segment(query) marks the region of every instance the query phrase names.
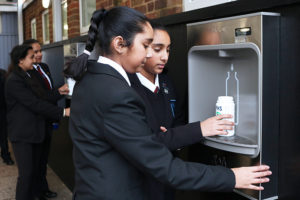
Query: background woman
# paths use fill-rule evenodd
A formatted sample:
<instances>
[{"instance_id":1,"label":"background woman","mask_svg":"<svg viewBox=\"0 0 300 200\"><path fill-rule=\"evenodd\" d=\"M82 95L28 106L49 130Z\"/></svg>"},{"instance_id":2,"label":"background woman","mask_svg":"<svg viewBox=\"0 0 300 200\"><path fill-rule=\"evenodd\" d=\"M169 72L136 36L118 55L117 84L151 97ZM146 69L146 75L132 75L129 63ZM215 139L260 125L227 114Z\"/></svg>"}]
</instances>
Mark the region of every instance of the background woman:
<instances>
[{"instance_id":1,"label":"background woman","mask_svg":"<svg viewBox=\"0 0 300 200\"><path fill-rule=\"evenodd\" d=\"M31 200L37 197L40 199L45 199L40 196L40 186L36 180L40 171L39 166L42 143L45 138L45 122L47 119L58 120L64 115L69 115L69 109L60 108L49 103L44 100L44 93L38 81L30 74L30 70L32 70L34 58L32 47L25 45L21 45L13 48L10 55L11 57L11 63L8 71L9 75L5 87L7 107L8 135L12 145L16 160L19 174L17 183L16 194L16 200Z\"/></svg>"},{"instance_id":2,"label":"background woman","mask_svg":"<svg viewBox=\"0 0 300 200\"><path fill-rule=\"evenodd\" d=\"M262 190L262 187L253 185L270 181L266 176L271 174L268 166L261 166L246 168L229 169L218 166L208 166L198 163L188 163L174 157L164 145L156 140L148 126L145 114L145 105L142 99L132 88L126 72L131 73L136 72L138 67L145 63L146 59L152 56L150 47L153 37L153 30L147 18L139 12L127 7L115 7L108 11L102 10L95 11L91 20L86 47L86 51L92 51L97 40L101 51L101 55L97 62L87 62L88 54L82 54L66 69L66 74L78 80L73 92L71 108L72 112L69 123L69 130L74 146L75 180L74 199L84 200L89 199L109 199L114 200L127 199L134 200L149 199L149 189L146 183L146 175L152 176L163 183L179 189L189 189L209 191L231 191L235 187Z\"/></svg>"}]
</instances>

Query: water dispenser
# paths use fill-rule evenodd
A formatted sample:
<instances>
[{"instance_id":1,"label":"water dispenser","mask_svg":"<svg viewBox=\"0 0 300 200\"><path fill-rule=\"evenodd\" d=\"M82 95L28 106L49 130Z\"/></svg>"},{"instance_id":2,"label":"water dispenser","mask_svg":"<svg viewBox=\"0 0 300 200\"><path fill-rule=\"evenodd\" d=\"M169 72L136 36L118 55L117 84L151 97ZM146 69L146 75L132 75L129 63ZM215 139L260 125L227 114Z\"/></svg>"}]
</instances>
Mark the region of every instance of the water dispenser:
<instances>
[{"instance_id":1,"label":"water dispenser","mask_svg":"<svg viewBox=\"0 0 300 200\"><path fill-rule=\"evenodd\" d=\"M271 178L271 182L264 185L265 190L260 192L245 190L236 190L236 192L250 199L277 199L278 187L276 182L277 178L278 162L278 155L274 149L279 139L277 127L274 127L277 121L278 113L278 67L279 63L278 59L279 45L279 14L262 12L252 14L189 24L187 25L189 50L188 59L189 122L202 121L216 114L216 102L219 96L232 96L234 101L235 109L234 117L235 125L234 135L228 137L220 136L206 137L203 144L221 152L222 156L217 156L222 158L228 167L250 166L264 163L271 166L273 173Z\"/></svg>"}]
</instances>

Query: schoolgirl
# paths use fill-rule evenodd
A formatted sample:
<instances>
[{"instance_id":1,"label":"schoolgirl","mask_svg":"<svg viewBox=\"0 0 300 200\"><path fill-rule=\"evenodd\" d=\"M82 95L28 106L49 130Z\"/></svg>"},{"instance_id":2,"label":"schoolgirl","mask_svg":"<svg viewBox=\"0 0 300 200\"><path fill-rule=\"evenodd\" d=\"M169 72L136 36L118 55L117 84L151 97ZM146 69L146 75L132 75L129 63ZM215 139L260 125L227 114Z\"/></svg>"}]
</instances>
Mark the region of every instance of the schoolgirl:
<instances>
[{"instance_id":1,"label":"schoolgirl","mask_svg":"<svg viewBox=\"0 0 300 200\"><path fill-rule=\"evenodd\" d=\"M162 143L158 142L148 125L145 113L145 104L143 100L133 89L126 73L133 73L151 57L152 51L149 47L153 39L153 30L147 18L139 12L127 7L116 7L107 11L103 10L98 10L94 12L88 34L88 40L86 46L87 51L76 59L66 70L66 74L77 80L72 98L69 130L74 145L73 150L75 169L75 178L74 199L85 200L94 200L107 199L114 200L127 199L134 200L149 199L149 189L146 183L146 175L150 175L159 181L172 187L180 189L211 191L232 191L233 187L261 190L262 186L256 186L251 184L268 182L270 180L264 177L271 174L268 166L260 166L249 168L241 168L229 169L218 166L209 166L198 163L189 163L174 157ZM102 53L97 62L88 62L88 51L92 51L95 44L99 45Z\"/></svg>"}]
</instances>

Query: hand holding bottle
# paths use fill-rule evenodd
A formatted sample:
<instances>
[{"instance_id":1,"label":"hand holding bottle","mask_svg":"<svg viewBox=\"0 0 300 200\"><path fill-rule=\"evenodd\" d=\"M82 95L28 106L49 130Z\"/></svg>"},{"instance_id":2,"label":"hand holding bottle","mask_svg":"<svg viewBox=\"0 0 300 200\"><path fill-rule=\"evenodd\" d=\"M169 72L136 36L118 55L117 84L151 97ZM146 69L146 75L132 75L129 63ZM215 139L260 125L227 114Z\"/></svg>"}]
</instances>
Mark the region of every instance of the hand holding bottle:
<instances>
[{"instance_id":1,"label":"hand holding bottle","mask_svg":"<svg viewBox=\"0 0 300 200\"><path fill-rule=\"evenodd\" d=\"M232 118L232 115L228 114L223 114L221 115L215 116L207 119L201 122L200 121L201 132L202 130L202 135L206 137L207 136L224 135L228 134L226 130L232 130L234 125L234 122L227 120L222 120L228 118Z\"/></svg>"}]
</instances>

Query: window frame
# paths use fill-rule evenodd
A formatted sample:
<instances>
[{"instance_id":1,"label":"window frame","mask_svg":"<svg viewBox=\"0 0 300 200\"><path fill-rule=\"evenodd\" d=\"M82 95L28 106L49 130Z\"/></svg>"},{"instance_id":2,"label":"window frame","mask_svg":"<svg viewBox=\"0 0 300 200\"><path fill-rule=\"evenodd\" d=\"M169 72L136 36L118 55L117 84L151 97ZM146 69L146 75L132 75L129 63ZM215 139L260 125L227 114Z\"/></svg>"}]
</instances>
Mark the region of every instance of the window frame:
<instances>
[{"instance_id":1,"label":"window frame","mask_svg":"<svg viewBox=\"0 0 300 200\"><path fill-rule=\"evenodd\" d=\"M47 8L44 12L43 10L42 17L42 24L43 40L43 44L49 44L50 42L50 22L49 15L49 11ZM49 40L46 40L45 34L46 36L45 27L45 15L48 14L48 30Z\"/></svg>"},{"instance_id":2,"label":"window frame","mask_svg":"<svg viewBox=\"0 0 300 200\"><path fill-rule=\"evenodd\" d=\"M68 7L68 5L67 0L62 0L61 3L61 16L62 30L62 39L64 40L68 39L68 31L67 30L67 34L65 37L64 35L64 31L63 16L63 5L65 2ZM68 14L66 19L67 23L67 27L68 25L68 18L67 20L68 16ZM66 11L67 13L69 12L67 11Z\"/></svg>"},{"instance_id":3,"label":"window frame","mask_svg":"<svg viewBox=\"0 0 300 200\"><path fill-rule=\"evenodd\" d=\"M37 24L36 23L36 18L33 18L30 23L31 23L31 38L33 39L37 39L37 35L36 28ZM34 38L33 35L33 24L35 24L34 30L35 36Z\"/></svg>"}]
</instances>

